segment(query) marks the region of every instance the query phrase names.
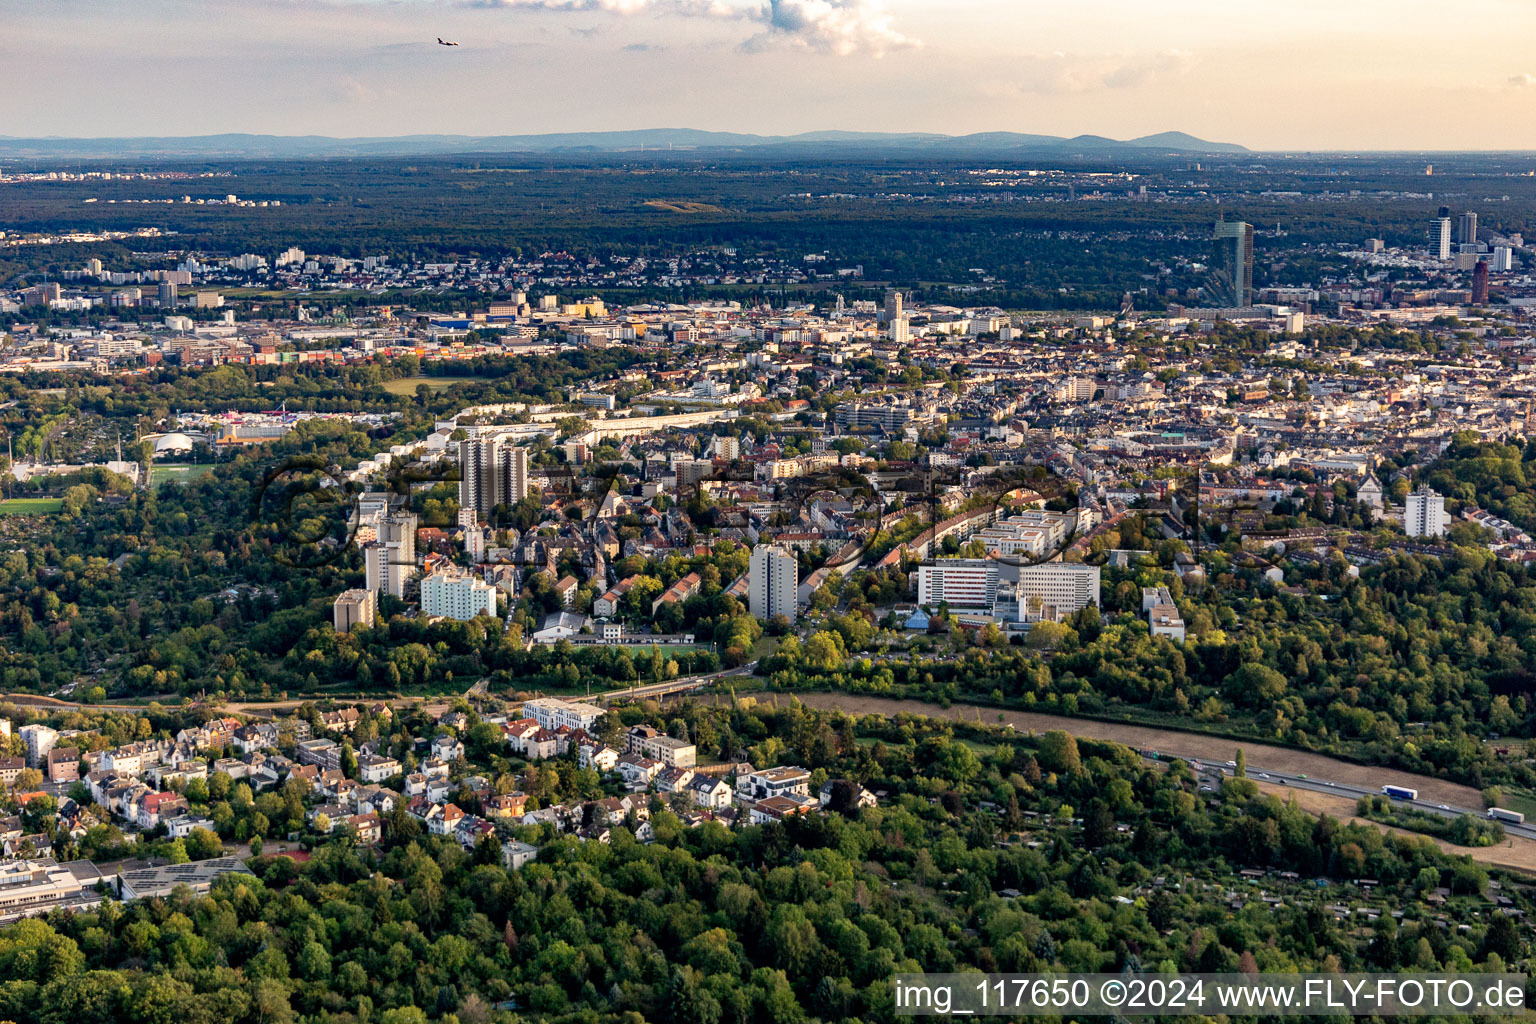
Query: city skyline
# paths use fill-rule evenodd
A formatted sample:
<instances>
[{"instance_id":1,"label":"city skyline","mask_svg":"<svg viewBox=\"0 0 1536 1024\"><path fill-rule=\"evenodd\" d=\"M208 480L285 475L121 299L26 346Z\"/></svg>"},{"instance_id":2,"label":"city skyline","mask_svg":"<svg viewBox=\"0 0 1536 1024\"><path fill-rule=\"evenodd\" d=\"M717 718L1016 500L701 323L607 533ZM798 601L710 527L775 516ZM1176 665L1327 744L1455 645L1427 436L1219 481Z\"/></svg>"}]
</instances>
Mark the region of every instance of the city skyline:
<instances>
[{"instance_id":1,"label":"city skyline","mask_svg":"<svg viewBox=\"0 0 1536 1024\"><path fill-rule=\"evenodd\" d=\"M422 133L513 134L670 126L780 134L829 129L964 133L1002 131L1129 138L1173 129L1258 150L1508 150L1536 146L1525 127L1536 113L1536 65L1517 53L1458 63L1436 58L1480 39L1487 21L1472 26L1430 3L1356 3L1342 22L1336 9L1308 1L1282 10L1259 5L1220 19L1210 0L1178 0L1150 13L1119 0L1100 0L1066 10L982 0L942 5L915 0L504 0L483 4L349 0L315 3L199 4L152 0L129 9L92 1L61 8L31 0L0 0L12 30L1 51L0 110L10 136L157 136L241 132L349 136ZM1536 11L1508 1L1494 5L1489 19L1515 38L1536 28ZM461 48L438 47L437 37L462 41ZM106 82L115 102L100 102Z\"/></svg>"}]
</instances>

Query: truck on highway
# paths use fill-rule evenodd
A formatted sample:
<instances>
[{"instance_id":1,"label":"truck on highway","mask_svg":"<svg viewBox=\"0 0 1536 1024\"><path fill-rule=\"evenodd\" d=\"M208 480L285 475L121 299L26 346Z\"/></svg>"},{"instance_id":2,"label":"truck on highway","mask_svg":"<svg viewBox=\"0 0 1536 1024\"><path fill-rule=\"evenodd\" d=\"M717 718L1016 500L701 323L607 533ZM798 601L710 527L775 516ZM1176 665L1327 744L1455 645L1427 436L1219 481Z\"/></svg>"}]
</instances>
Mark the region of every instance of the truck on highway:
<instances>
[{"instance_id":1,"label":"truck on highway","mask_svg":"<svg viewBox=\"0 0 1536 1024\"><path fill-rule=\"evenodd\" d=\"M1382 787L1382 792L1392 800L1415 801L1418 799L1417 789L1388 785Z\"/></svg>"},{"instance_id":2,"label":"truck on highway","mask_svg":"<svg viewBox=\"0 0 1536 1024\"><path fill-rule=\"evenodd\" d=\"M1488 818L1515 824L1523 824L1524 820L1524 814L1520 812L1495 807L1487 809L1487 814Z\"/></svg>"}]
</instances>

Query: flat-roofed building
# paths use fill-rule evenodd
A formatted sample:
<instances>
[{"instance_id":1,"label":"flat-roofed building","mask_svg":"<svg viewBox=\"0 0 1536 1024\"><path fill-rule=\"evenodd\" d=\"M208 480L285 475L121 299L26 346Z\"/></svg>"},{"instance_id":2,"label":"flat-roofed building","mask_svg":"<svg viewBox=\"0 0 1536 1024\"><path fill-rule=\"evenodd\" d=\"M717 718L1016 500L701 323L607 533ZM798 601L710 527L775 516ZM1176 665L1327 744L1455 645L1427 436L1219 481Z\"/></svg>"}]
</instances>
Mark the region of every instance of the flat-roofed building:
<instances>
[{"instance_id":1,"label":"flat-roofed building","mask_svg":"<svg viewBox=\"0 0 1536 1024\"><path fill-rule=\"evenodd\" d=\"M355 627L370 628L374 625L376 614L376 599L375 592L363 589L352 589L343 592L337 597L333 605L333 623L336 633L348 633Z\"/></svg>"}]
</instances>

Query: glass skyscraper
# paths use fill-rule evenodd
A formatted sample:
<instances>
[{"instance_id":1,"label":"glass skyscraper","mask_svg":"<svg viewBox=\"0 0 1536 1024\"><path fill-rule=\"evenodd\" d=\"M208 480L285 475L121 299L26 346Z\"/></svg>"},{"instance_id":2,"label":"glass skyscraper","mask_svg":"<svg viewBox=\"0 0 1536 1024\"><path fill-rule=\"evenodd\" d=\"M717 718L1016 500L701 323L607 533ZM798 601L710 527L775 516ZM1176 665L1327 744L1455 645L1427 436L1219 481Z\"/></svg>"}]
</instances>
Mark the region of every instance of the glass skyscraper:
<instances>
[{"instance_id":1,"label":"glass skyscraper","mask_svg":"<svg viewBox=\"0 0 1536 1024\"><path fill-rule=\"evenodd\" d=\"M1209 304L1218 307L1244 307L1252 304L1253 292L1253 226L1245 222L1221 220L1214 225L1212 255L1207 290Z\"/></svg>"}]
</instances>

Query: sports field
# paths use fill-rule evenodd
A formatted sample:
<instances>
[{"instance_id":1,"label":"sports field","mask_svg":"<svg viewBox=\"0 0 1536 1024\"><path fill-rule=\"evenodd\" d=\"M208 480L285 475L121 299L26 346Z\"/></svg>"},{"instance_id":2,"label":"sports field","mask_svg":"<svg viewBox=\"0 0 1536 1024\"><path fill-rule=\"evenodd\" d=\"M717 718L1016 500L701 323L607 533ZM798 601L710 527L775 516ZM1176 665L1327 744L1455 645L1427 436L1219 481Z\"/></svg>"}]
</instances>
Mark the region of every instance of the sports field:
<instances>
[{"instance_id":1,"label":"sports field","mask_svg":"<svg viewBox=\"0 0 1536 1024\"><path fill-rule=\"evenodd\" d=\"M456 385L478 381L481 378L467 377L435 376L416 376L418 377L400 378L386 382L383 386L390 394L401 396L414 396L419 385L426 384L435 390L442 390Z\"/></svg>"},{"instance_id":2,"label":"sports field","mask_svg":"<svg viewBox=\"0 0 1536 1024\"><path fill-rule=\"evenodd\" d=\"M58 498L14 498L0 502L0 515L37 515L56 514L62 509L63 500Z\"/></svg>"}]
</instances>

